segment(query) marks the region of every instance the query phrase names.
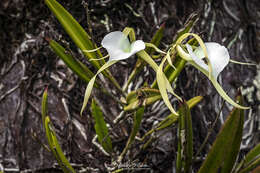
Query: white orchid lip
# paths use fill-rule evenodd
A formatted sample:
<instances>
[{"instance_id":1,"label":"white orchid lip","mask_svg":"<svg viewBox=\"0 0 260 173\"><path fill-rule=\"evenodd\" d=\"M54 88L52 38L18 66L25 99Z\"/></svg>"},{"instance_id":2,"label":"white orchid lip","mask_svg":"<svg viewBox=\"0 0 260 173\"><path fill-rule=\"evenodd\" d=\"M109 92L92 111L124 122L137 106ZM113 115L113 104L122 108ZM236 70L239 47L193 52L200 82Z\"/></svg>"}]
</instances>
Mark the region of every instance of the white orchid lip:
<instances>
[{"instance_id":1,"label":"white orchid lip","mask_svg":"<svg viewBox=\"0 0 260 173\"><path fill-rule=\"evenodd\" d=\"M218 76L228 64L230 60L230 57L227 48L224 47L217 43L213 42L206 42L205 44L207 51L209 60L212 66L212 74L215 79L217 79ZM200 46L198 47L193 51L191 46L188 44L186 44L187 49L190 56L194 62L202 68L207 71L209 71L208 63L204 62L203 58L205 58L204 52Z\"/></svg>"},{"instance_id":2,"label":"white orchid lip","mask_svg":"<svg viewBox=\"0 0 260 173\"><path fill-rule=\"evenodd\" d=\"M145 49L145 44L142 40L138 40L131 43L130 42L128 38L123 32L119 31L115 31L106 35L103 39L101 43L101 44L108 52L110 59L109 57L109 61L116 60L123 60L128 58L138 52Z\"/></svg>"}]
</instances>

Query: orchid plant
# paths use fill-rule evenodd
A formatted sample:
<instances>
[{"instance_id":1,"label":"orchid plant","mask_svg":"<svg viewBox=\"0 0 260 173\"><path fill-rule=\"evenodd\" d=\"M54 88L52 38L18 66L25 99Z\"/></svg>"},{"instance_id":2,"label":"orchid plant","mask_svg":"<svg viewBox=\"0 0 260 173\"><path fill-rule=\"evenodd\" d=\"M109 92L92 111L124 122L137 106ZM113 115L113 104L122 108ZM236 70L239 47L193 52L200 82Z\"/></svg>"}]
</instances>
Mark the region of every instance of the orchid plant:
<instances>
[{"instance_id":1,"label":"orchid plant","mask_svg":"<svg viewBox=\"0 0 260 173\"><path fill-rule=\"evenodd\" d=\"M131 146L135 142L145 112L145 108L162 99L171 112L166 118L146 132L143 137L138 139L144 143L141 149L145 150L152 140L145 140L148 136L177 123L178 125L178 149L176 163L176 170L178 173L183 172L190 172L195 157L193 153L192 125L190 109L203 100L201 96L194 97L187 101L184 100L174 92L175 84L174 82L186 65L192 65L207 76L221 97L235 107L230 114L200 169L198 173L211 172L218 172L220 168L222 172L230 172L241 173L253 169L260 164L260 145L246 155L244 160L236 165L236 160L242 138L244 114L244 109L249 109L249 107L243 106L242 97L238 96L237 102L229 97L218 82L217 79L220 74L230 62L236 62L230 58L227 48L215 42L204 42L199 35L190 32L197 20L193 18L185 24L184 29L177 35L177 39L164 51L160 50L158 46L163 35L163 27L160 27L150 42L146 43L141 40L136 40L135 36L134 29L126 27L123 31L114 31L105 35L98 48L89 35L69 13L55 0L45 0L45 2L63 26L71 38L90 62L97 70L95 74L86 66L71 55L67 53L65 48L53 40L48 39L50 46L54 51L77 76L87 83L83 104L80 113L82 116L84 110L87 106L93 87L99 90L116 101L120 104L121 114L113 121L114 125L119 122L125 113L129 112L133 113L133 128L124 149L118 157L113 148L108 127L101 110L95 100L92 100L91 109L91 113L95 121L94 125L98 142L92 141L105 155L110 156L112 160L121 163ZM43 96L42 109L43 121L49 146L54 155L64 172L76 172L65 157L58 142L47 112L47 89ZM137 57L137 63L125 86L121 87L108 69L119 61L124 60L131 57ZM126 89L131 81L145 65L149 65L156 73L155 83L127 93ZM100 81L96 81L97 76L101 73L112 83L119 92L120 98L115 100L113 93L101 86ZM168 96L169 93L176 97L180 105L176 111ZM157 58L160 62L159 66L155 61L152 52L157 52ZM108 55L104 57L100 49L103 48L107 51ZM114 167L113 171L118 172L123 171ZM109 57L108 61L104 60Z\"/></svg>"},{"instance_id":2,"label":"orchid plant","mask_svg":"<svg viewBox=\"0 0 260 173\"><path fill-rule=\"evenodd\" d=\"M206 74L221 96L228 102L234 106L241 109L247 109L250 107L245 107L238 104L233 101L225 92L216 80L221 71L228 65L230 58L227 48L219 44L214 42L204 43L201 38L197 35L193 33L187 33L177 40L177 44L174 44L171 49L179 53L180 57L187 61L199 70L205 74ZM114 31L106 35L102 40L101 45L107 50L109 58L108 62L101 67L96 74L90 81L87 87L83 104L81 114L86 106L92 90L96 76L104 70L117 62L117 61L126 59L130 57L136 53L145 49L145 43L141 40L133 41L131 44L127 36L127 35L122 32L118 31ZM157 83L163 99L171 112L177 115L171 104L167 95L167 90L181 100L179 96L175 94L168 80L164 74L162 69L166 59L172 66L170 55L170 51L168 51L165 56L159 68L154 61L147 55L145 59L153 68L157 74ZM183 50L181 46L181 42L190 35L194 36L197 40L201 46L195 48L194 52L192 48L187 42L186 46L188 53ZM154 45L151 46L157 50L160 50ZM91 50L83 50L86 51L93 51ZM131 29L130 32L134 32Z\"/></svg>"}]
</instances>

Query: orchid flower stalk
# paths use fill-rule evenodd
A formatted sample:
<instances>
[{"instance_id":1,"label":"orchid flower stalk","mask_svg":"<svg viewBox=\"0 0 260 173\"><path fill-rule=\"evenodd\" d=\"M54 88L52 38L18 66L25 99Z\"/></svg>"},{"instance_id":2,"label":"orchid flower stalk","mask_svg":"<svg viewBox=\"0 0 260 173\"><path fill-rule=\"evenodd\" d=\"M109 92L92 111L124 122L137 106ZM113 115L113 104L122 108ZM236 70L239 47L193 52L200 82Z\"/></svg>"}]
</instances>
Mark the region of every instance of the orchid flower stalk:
<instances>
[{"instance_id":1,"label":"orchid flower stalk","mask_svg":"<svg viewBox=\"0 0 260 173\"><path fill-rule=\"evenodd\" d=\"M195 34L188 33L183 35L177 42L177 44L176 48L180 56L186 60L192 65L195 67L207 76L217 91L221 96L225 100L232 105L238 108L243 109L249 109L249 107L242 106L238 104L229 97L222 88L218 82L217 79L218 76L228 64L230 61L230 57L227 48L217 43L213 42L208 42L204 43L200 38L199 36ZM195 37L201 46L197 47L193 50L192 46L188 44L186 44L186 46L188 53L185 52L181 46L180 46L182 41L190 35Z\"/></svg>"}]
</instances>

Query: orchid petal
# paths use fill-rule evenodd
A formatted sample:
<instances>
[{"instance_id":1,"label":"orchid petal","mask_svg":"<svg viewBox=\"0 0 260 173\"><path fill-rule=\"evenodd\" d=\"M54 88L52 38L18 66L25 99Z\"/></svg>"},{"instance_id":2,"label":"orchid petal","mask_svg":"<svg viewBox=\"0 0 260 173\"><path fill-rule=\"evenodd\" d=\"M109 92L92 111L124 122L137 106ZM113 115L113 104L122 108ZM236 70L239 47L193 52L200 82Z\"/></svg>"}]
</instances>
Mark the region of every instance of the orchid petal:
<instances>
[{"instance_id":1,"label":"orchid petal","mask_svg":"<svg viewBox=\"0 0 260 173\"><path fill-rule=\"evenodd\" d=\"M230 104L237 108L242 109L250 109L250 107L248 107L242 106L238 104L229 97L225 92L218 82L217 79L216 79L212 76L210 79L211 82L215 88L222 98L228 102ZM207 76L208 72L208 71L205 70L195 63L191 61L190 64L197 68L198 69Z\"/></svg>"},{"instance_id":2,"label":"orchid petal","mask_svg":"<svg viewBox=\"0 0 260 173\"><path fill-rule=\"evenodd\" d=\"M130 50L131 55L132 55L140 51L145 49L145 44L142 40L138 40L131 43L131 52Z\"/></svg>"},{"instance_id":3,"label":"orchid petal","mask_svg":"<svg viewBox=\"0 0 260 173\"><path fill-rule=\"evenodd\" d=\"M87 105L88 101L96 79L97 75L114 64L120 60L121 60L125 59L138 52L145 49L145 44L143 41L139 40L135 41L130 44L128 37L124 33L119 31L115 31L108 34L104 37L101 43L102 46L107 50L110 57L109 61L104 64L92 78L89 82L85 91L84 99L80 114L82 115L82 114L84 110Z\"/></svg>"},{"instance_id":4,"label":"orchid petal","mask_svg":"<svg viewBox=\"0 0 260 173\"><path fill-rule=\"evenodd\" d=\"M207 51L209 60L212 65L212 75L216 80L220 72L222 72L224 68L228 65L230 58L228 51L225 47L220 45L220 44L213 42L207 42L205 44ZM208 66L203 60L203 59L205 56L201 47L196 48L194 52L192 50L191 46L187 44L186 45L187 49L190 55L194 62L202 68L207 71L209 71L209 67Z\"/></svg>"},{"instance_id":5,"label":"orchid petal","mask_svg":"<svg viewBox=\"0 0 260 173\"><path fill-rule=\"evenodd\" d=\"M209 79L216 89L217 91L221 96L223 98L229 103L234 106L241 109L249 109L249 107L242 106L238 104L229 97L225 92L217 81L217 78L220 72L225 68L228 63L230 58L227 49L223 46L222 46L217 43L209 42L210 43L205 43L206 49L207 49L208 57L212 65L212 75ZM200 47L196 48L194 52L193 53L192 48L190 45L186 44L187 49L191 58L193 60L188 62L206 75L208 74L209 68L207 64L202 60L205 57L203 51Z\"/></svg>"},{"instance_id":6,"label":"orchid petal","mask_svg":"<svg viewBox=\"0 0 260 173\"><path fill-rule=\"evenodd\" d=\"M81 116L84 110L87 105L89 98L95 82L95 80L98 74L99 74L104 70L108 68L117 62L118 61L110 61L106 63L105 63L92 78L89 82L86 88L85 92L84 99L80 113Z\"/></svg>"},{"instance_id":7,"label":"orchid petal","mask_svg":"<svg viewBox=\"0 0 260 173\"><path fill-rule=\"evenodd\" d=\"M141 50L145 49L145 44L142 40L138 40L133 42L130 44L130 42L128 38L123 32L119 31L114 31L116 32L112 32L106 35L102 41L101 44L108 52L109 56L110 56L109 61L116 60L121 60L126 59L133 55Z\"/></svg>"},{"instance_id":8,"label":"orchid petal","mask_svg":"<svg viewBox=\"0 0 260 173\"><path fill-rule=\"evenodd\" d=\"M103 39L101 43L102 46L107 49L117 49L124 50L130 47L131 44L130 43L126 35L124 34L120 31L115 31L113 32L112 32L106 35Z\"/></svg>"}]
</instances>

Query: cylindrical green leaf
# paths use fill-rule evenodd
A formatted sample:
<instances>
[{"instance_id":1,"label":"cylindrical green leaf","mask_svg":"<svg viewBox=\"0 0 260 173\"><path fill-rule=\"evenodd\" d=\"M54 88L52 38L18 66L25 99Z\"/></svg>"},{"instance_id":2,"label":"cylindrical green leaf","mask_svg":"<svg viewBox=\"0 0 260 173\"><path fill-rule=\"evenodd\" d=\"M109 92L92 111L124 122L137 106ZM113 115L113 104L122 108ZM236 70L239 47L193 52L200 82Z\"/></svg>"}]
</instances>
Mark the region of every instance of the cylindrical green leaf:
<instances>
[{"instance_id":1,"label":"cylindrical green leaf","mask_svg":"<svg viewBox=\"0 0 260 173\"><path fill-rule=\"evenodd\" d=\"M202 165L199 171L199 173L204 173L208 172L213 173L217 173L220 167L222 166L225 159L229 159L230 163L232 163L233 158L230 159L229 154L236 138L236 134L237 134L239 128L241 128L241 118L240 114L242 110L235 107L228 117L221 129L214 143ZM238 154L234 152L238 152L237 149L234 149L232 154ZM236 143L236 148L237 148L238 145Z\"/></svg>"},{"instance_id":2,"label":"cylindrical green leaf","mask_svg":"<svg viewBox=\"0 0 260 173\"><path fill-rule=\"evenodd\" d=\"M92 101L91 108L92 116L94 117L95 121L95 129L98 139L99 142L102 146L106 152L111 153L112 151L112 143L110 138L109 135L108 129L101 110L97 104L96 103L94 99Z\"/></svg>"},{"instance_id":3,"label":"cylindrical green leaf","mask_svg":"<svg viewBox=\"0 0 260 173\"><path fill-rule=\"evenodd\" d=\"M233 168L240 150L240 147L242 139L243 132L244 118L244 111L242 110L238 110L236 114L232 116L238 116L239 118L239 122L236 133L235 135L232 143L230 147L229 145L229 152L226 152L225 160L222 162L224 163L221 170L221 173L229 173L231 172ZM243 104L242 98L240 95L239 99L238 99L240 104Z\"/></svg>"},{"instance_id":4,"label":"cylindrical green leaf","mask_svg":"<svg viewBox=\"0 0 260 173\"><path fill-rule=\"evenodd\" d=\"M192 124L189 106L188 106L186 102L184 101L181 105L180 109L179 110L179 117L178 136L178 150L177 154L176 171L178 173L184 172L185 173L189 173L191 169L192 160L193 152L193 141Z\"/></svg>"},{"instance_id":5,"label":"cylindrical green leaf","mask_svg":"<svg viewBox=\"0 0 260 173\"><path fill-rule=\"evenodd\" d=\"M71 54L70 54L59 44L55 41L54 40L50 40L49 42L50 46L53 50L63 61L74 73L84 81L87 83L90 81L90 77L91 79L94 75L87 67L80 62L74 58L73 58ZM97 85L94 86L97 87Z\"/></svg>"},{"instance_id":6,"label":"cylindrical green leaf","mask_svg":"<svg viewBox=\"0 0 260 173\"><path fill-rule=\"evenodd\" d=\"M74 42L82 51L88 58L89 59L96 59L97 57L95 52L85 52L82 50L91 50L95 49L95 47L92 42L90 37L86 32L81 26L66 9L65 9L55 0L45 0L45 2L46 4L56 17L62 25L65 30ZM100 65L98 61L91 61L91 62L98 70L100 67Z\"/></svg>"},{"instance_id":7,"label":"cylindrical green leaf","mask_svg":"<svg viewBox=\"0 0 260 173\"><path fill-rule=\"evenodd\" d=\"M244 172L254 169L258 164L256 163L260 163L260 143L256 146L248 153L247 154L238 165L236 168L236 170L242 170L239 172Z\"/></svg>"}]
</instances>

